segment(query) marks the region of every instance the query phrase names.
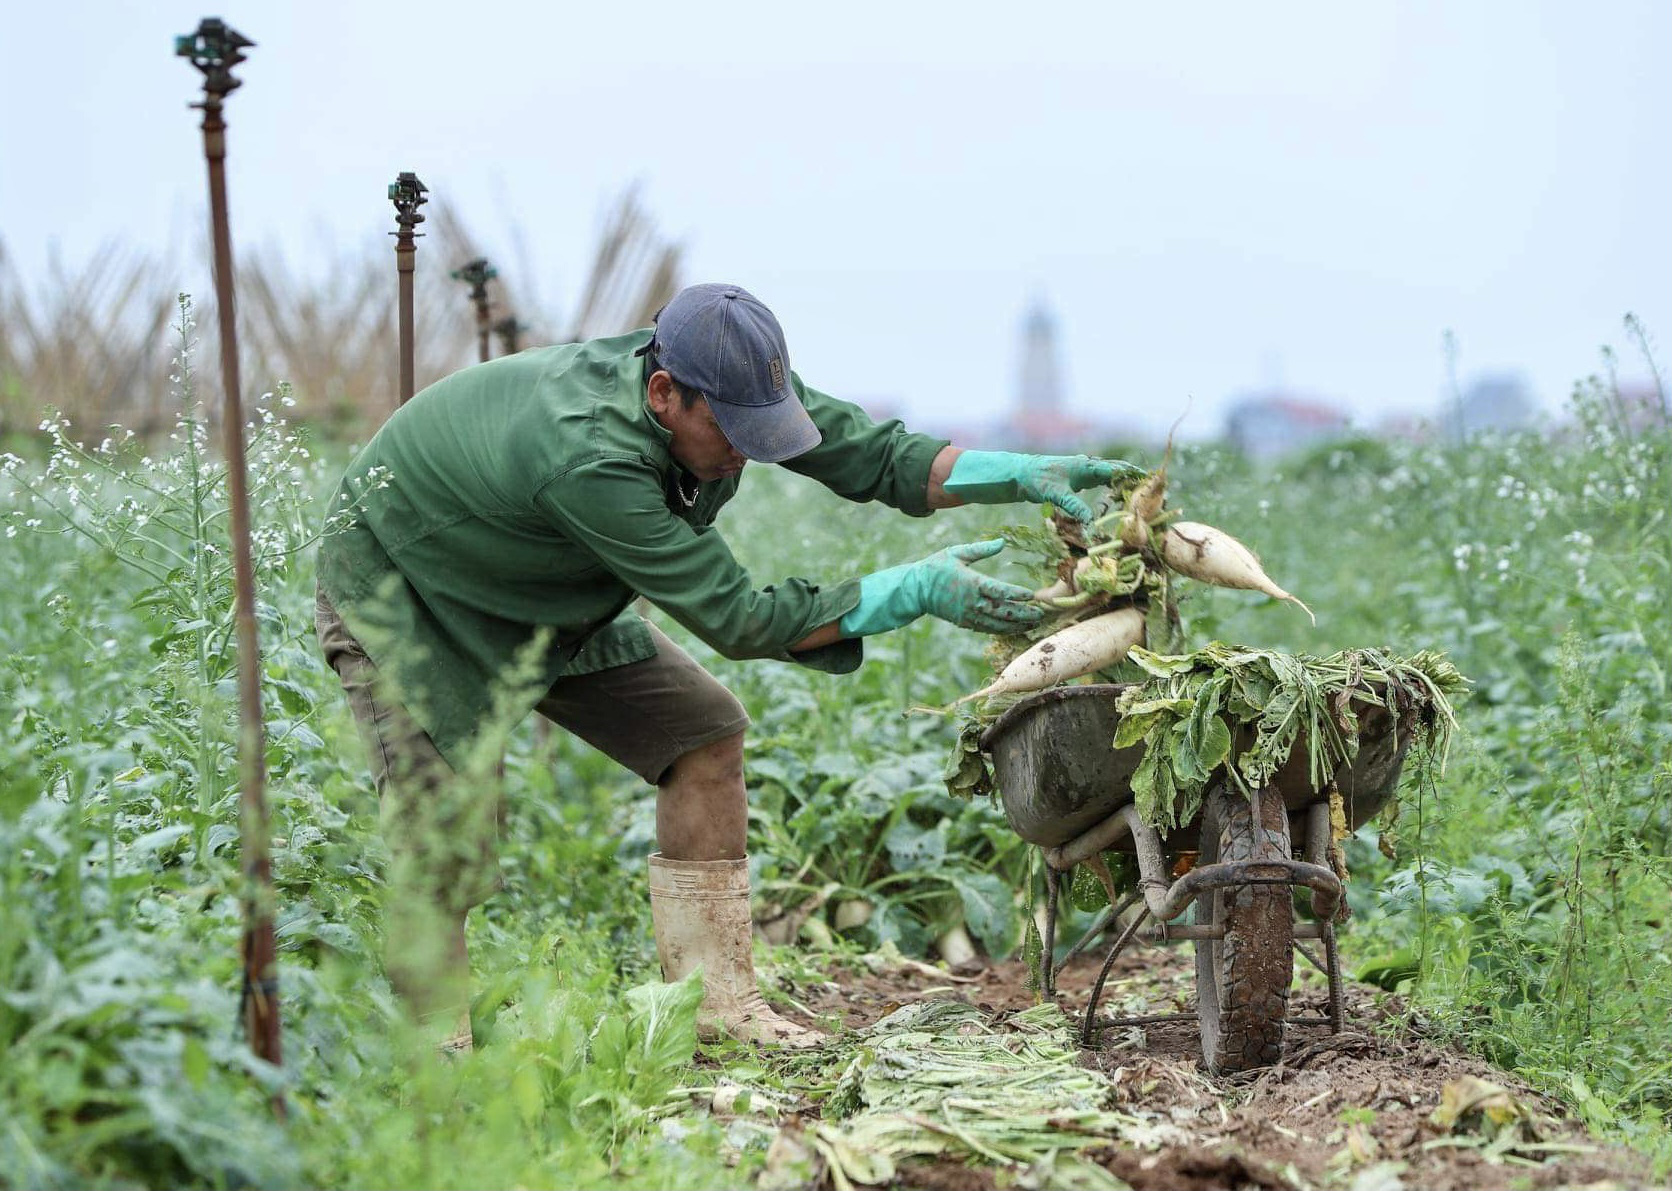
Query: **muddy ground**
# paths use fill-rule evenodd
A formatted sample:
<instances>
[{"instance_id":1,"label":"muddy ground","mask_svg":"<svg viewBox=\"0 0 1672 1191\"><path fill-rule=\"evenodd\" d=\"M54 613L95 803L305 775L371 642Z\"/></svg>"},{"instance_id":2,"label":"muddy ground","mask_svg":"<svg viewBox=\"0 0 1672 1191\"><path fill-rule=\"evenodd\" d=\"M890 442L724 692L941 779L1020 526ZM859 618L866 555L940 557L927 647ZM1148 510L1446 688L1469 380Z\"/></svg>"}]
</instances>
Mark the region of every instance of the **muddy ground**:
<instances>
[{"instance_id":1,"label":"muddy ground","mask_svg":"<svg viewBox=\"0 0 1672 1191\"><path fill-rule=\"evenodd\" d=\"M1339 1188L1365 1191L1650 1186L1650 1171L1636 1154L1592 1140L1553 1103L1505 1072L1432 1041L1397 999L1372 987L1348 986L1346 1032L1334 1036L1324 1027L1291 1027L1280 1065L1230 1077L1211 1077L1202 1067L1194 1024L1103 1030L1082 1061L1114 1079L1122 1107L1158 1114L1189 1134L1191 1140L1149 1152L1113 1147L1096 1155L1104 1166L1137 1191L1221 1188ZM956 997L1001 1017L1036 1003L1021 963L1010 961L945 974L924 966L835 972L831 982L794 989L795 998L827 1026L864 1027L906 1003L929 997ZM1194 970L1189 947L1144 947L1121 956L1106 987L1102 1012L1157 1013L1194 1010ZM1452 1130L1430 1120L1447 1086L1468 1077L1489 1080L1510 1092L1513 1120L1501 1126L1476 1113ZM907 1167L895 1187L981 1189L1008 1186L1006 1174L951 1162ZM1101 961L1101 954L1077 959L1059 978L1059 1001L1078 1023ZM1324 981L1299 961L1289 1015L1315 1017L1326 1013Z\"/></svg>"}]
</instances>

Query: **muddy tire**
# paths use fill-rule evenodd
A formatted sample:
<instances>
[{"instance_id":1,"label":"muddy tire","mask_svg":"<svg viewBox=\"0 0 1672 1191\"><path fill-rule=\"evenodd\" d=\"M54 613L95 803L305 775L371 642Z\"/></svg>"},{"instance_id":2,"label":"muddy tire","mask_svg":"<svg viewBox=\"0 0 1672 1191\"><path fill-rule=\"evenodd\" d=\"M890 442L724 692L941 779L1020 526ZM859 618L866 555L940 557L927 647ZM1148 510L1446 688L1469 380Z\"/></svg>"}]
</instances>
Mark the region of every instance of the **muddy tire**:
<instances>
[{"instance_id":1,"label":"muddy tire","mask_svg":"<svg viewBox=\"0 0 1672 1191\"><path fill-rule=\"evenodd\" d=\"M1195 922L1224 926L1224 938L1195 941L1198 1009L1204 1062L1211 1072L1228 1073L1273 1064L1281 1057L1289 988L1293 973L1293 926L1291 886L1280 884L1233 887L1207 892L1196 899ZM1256 806L1235 789L1217 788L1209 794L1201 824L1200 865L1290 857L1288 816L1276 790L1261 791Z\"/></svg>"}]
</instances>

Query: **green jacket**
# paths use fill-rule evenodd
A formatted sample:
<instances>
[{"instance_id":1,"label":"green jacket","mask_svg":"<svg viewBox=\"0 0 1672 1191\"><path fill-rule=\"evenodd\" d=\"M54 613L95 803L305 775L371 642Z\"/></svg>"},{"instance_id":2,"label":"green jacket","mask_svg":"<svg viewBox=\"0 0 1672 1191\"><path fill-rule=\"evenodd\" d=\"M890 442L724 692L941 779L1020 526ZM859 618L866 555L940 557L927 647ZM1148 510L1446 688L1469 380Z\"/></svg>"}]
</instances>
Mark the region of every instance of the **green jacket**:
<instances>
[{"instance_id":1,"label":"green jacket","mask_svg":"<svg viewBox=\"0 0 1672 1191\"><path fill-rule=\"evenodd\" d=\"M651 335L644 329L624 336L531 350L462 370L428 387L393 414L351 464L338 491L319 556L319 584L380 670L395 681L399 697L453 765L463 766L473 737L495 715L520 719L556 679L647 659L655 651L643 620L624 611L635 596L644 596L726 657L786 659L833 673L851 671L863 656L857 639L792 655L786 647L857 606L857 577L826 587L798 578L757 590L712 523L738 487L735 477L702 484L690 508L683 497L695 484L669 454L670 436L645 406L645 361L632 355ZM819 447L782 465L856 501L880 500L913 516L926 514L929 465L946 442L907 432L897 420L875 425L859 408L813 390L794 377L794 387L824 437Z\"/></svg>"}]
</instances>

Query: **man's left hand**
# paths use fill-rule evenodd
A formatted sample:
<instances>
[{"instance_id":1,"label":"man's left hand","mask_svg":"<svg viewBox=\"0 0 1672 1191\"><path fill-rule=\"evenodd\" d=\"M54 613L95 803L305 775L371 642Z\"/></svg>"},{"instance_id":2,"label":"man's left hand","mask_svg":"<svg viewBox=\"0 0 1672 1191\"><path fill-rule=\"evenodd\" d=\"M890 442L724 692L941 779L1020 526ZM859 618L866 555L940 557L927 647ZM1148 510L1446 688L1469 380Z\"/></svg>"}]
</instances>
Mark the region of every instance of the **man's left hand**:
<instances>
[{"instance_id":1,"label":"man's left hand","mask_svg":"<svg viewBox=\"0 0 1672 1191\"><path fill-rule=\"evenodd\" d=\"M943 486L948 493L970 503L1005 503L1022 499L1054 506L1083 523L1093 518L1090 506L1074 493L1078 490L1106 484L1117 477L1142 476L1145 469L1124 461L1100 459L1084 455L1058 456L965 450L957 458Z\"/></svg>"}]
</instances>

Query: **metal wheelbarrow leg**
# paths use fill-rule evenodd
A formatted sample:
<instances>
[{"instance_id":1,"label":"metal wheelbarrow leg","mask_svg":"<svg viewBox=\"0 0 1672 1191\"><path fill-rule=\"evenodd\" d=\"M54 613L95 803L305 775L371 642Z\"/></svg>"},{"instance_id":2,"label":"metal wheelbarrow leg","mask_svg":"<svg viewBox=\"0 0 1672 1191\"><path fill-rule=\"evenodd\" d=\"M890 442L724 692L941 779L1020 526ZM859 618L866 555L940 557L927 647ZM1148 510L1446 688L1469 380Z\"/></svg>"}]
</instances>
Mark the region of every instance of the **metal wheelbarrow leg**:
<instances>
[{"instance_id":1,"label":"metal wheelbarrow leg","mask_svg":"<svg viewBox=\"0 0 1672 1191\"><path fill-rule=\"evenodd\" d=\"M1049 887L1060 890L1061 872L1130 836L1140 869L1139 897L1145 908L1124 929L1107 955L1094 985L1080 1032L1082 1044L1092 1044L1098 1005L1112 965L1149 920L1155 923L1147 937L1156 942L1191 940L1196 945L1198 1008L1206 1064L1216 1071L1238 1070L1275 1061L1280 1050L1292 967L1292 942L1297 933L1322 937L1333 954L1333 932L1328 927L1341 898L1340 882L1326 866L1290 859L1288 814L1273 790L1259 791L1253 801L1222 785L1211 792L1202 830L1202 863L1170 882L1160 838L1130 804L1074 841L1046 851ZM1289 889L1297 884L1310 887L1323 930L1295 929ZM1112 1018L1109 1025L1129 1026L1193 1020L1188 1013ZM1048 934L1053 936L1059 894L1048 900ZM1175 926L1172 921L1194 904L1195 923ZM1052 967L1049 950L1042 964L1042 982ZM1332 980L1332 1004L1336 1001L1337 980Z\"/></svg>"}]
</instances>

